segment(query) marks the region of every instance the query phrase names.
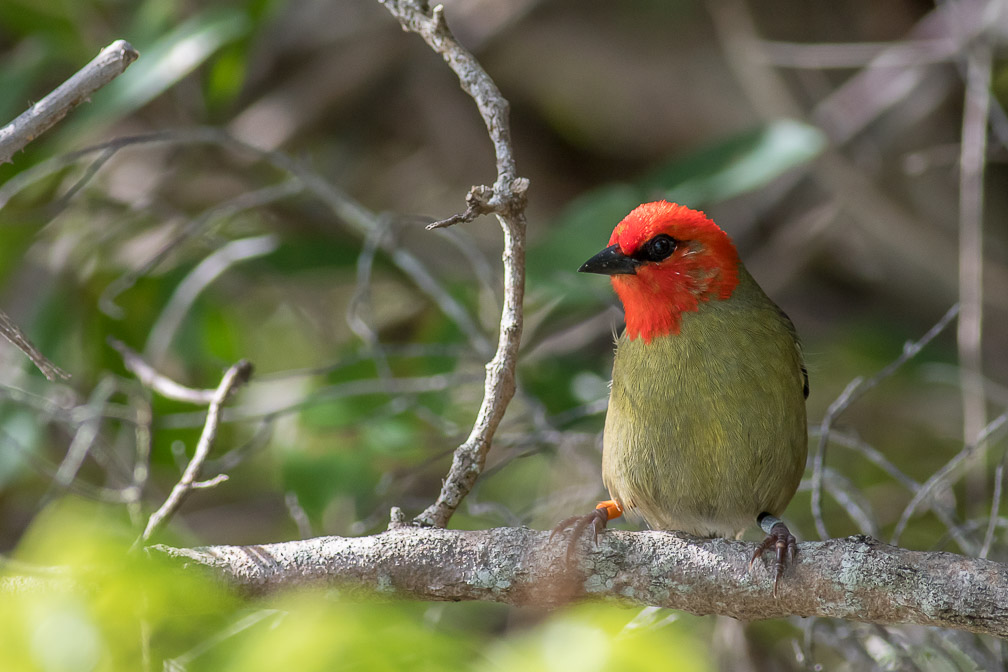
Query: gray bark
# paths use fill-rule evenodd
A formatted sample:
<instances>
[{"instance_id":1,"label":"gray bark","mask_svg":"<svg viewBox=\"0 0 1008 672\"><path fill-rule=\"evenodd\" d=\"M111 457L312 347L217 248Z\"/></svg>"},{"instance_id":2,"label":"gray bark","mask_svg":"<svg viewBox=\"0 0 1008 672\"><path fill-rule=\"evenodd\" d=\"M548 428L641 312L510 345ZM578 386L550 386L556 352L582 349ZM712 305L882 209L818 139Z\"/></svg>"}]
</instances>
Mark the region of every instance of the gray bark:
<instances>
[{"instance_id":1,"label":"gray bark","mask_svg":"<svg viewBox=\"0 0 1008 672\"><path fill-rule=\"evenodd\" d=\"M247 594L260 595L294 587L315 586L338 590L342 595L452 601L483 600L522 605L554 606L588 598L674 608L697 614L718 614L746 620L799 616L827 616L881 624L909 623L954 628L1005 637L1008 633L1008 565L944 552L918 552L895 547L861 536L800 544L797 561L783 576L776 599L773 595L768 558L747 569L755 544L723 539L699 539L668 532L605 531L597 549L583 541L572 566L565 565L566 539L549 540L549 533L522 528L465 531L430 528L398 528L378 535L354 538L326 537L257 546L216 546L187 549L153 545L150 550L205 568Z\"/></svg>"}]
</instances>

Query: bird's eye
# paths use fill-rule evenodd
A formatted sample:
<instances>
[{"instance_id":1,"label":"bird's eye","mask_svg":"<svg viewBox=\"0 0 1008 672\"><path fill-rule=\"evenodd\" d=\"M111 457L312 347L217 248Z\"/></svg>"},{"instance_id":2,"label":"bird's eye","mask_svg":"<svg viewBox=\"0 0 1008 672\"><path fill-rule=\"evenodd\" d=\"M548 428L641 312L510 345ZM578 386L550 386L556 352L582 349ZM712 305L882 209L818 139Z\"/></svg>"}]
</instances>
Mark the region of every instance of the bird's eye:
<instances>
[{"instance_id":1,"label":"bird's eye","mask_svg":"<svg viewBox=\"0 0 1008 672\"><path fill-rule=\"evenodd\" d=\"M671 237L665 234L660 234L647 242L644 249L645 257L648 261L658 262L664 259L671 255L676 249L676 241Z\"/></svg>"}]
</instances>

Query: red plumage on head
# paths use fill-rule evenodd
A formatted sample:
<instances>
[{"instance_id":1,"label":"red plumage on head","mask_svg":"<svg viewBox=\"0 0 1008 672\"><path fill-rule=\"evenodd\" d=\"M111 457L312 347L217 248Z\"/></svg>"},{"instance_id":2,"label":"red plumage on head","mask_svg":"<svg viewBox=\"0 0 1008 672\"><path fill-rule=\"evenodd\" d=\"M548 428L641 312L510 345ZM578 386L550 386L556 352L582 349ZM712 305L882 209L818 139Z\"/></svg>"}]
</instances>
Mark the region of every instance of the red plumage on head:
<instances>
[{"instance_id":1,"label":"red plumage on head","mask_svg":"<svg viewBox=\"0 0 1008 672\"><path fill-rule=\"evenodd\" d=\"M677 243L674 253L662 261L643 263L635 274L612 275L612 283L624 306L626 317L627 335L631 340L640 337L647 343L657 336L679 333L682 313L699 310L704 301L729 299L738 283L739 256L729 237L703 213L674 203L659 201L640 205L626 216L614 229L609 244L618 244L623 255L632 256L648 241L660 234L671 236Z\"/></svg>"}]
</instances>

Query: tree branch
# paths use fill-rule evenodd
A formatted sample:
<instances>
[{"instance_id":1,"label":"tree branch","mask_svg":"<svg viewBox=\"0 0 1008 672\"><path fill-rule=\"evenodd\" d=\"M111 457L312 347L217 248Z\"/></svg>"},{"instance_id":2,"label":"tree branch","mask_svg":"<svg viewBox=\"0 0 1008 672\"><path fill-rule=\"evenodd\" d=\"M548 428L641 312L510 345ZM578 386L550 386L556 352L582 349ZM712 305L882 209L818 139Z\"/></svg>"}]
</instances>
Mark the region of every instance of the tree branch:
<instances>
[{"instance_id":1,"label":"tree branch","mask_svg":"<svg viewBox=\"0 0 1008 672\"><path fill-rule=\"evenodd\" d=\"M118 40L101 51L99 55L69 79L12 121L0 129L0 164L9 162L14 154L66 116L68 112L124 71L140 55L128 42ZM27 355L48 380L67 379L69 375L45 357L28 339L6 314L0 311L0 334Z\"/></svg>"},{"instance_id":2,"label":"tree branch","mask_svg":"<svg viewBox=\"0 0 1008 672\"><path fill-rule=\"evenodd\" d=\"M49 381L55 381L59 379L70 379L70 374L63 370L47 358L43 354L28 338L21 330L4 312L0 310L0 335L24 353Z\"/></svg>"},{"instance_id":3,"label":"tree branch","mask_svg":"<svg viewBox=\"0 0 1008 672\"><path fill-rule=\"evenodd\" d=\"M464 497L469 493L483 469L493 436L515 391L515 369L523 322L522 305L524 293L525 249L525 211L528 179L517 177L510 135L508 104L492 80L471 53L462 47L448 29L441 4L429 9L425 3L417 0L379 0L406 30L420 35L433 51L441 55L458 77L462 88L475 102L486 126L496 157L497 177L493 187L474 186L468 194L466 212L435 223L429 228L436 228L471 221L482 214L496 214L504 233L504 297L497 350L486 369L484 398L469 437L455 450L451 467L436 501L413 520L414 525L445 527ZM396 527L405 524L401 511L394 509L389 527Z\"/></svg>"},{"instance_id":4,"label":"tree branch","mask_svg":"<svg viewBox=\"0 0 1008 672\"><path fill-rule=\"evenodd\" d=\"M678 609L700 615L718 614L751 621L796 615L834 617L881 624L907 623L952 628L1005 637L1008 631L1008 565L944 552L914 552L861 536L800 544L796 564L787 572L774 599L768 565L758 564L751 573L746 569L754 548L752 543L721 539L699 539L672 532L605 531L596 550L578 555L575 568L565 565L566 543L550 542L548 533L522 528L464 531L435 529L395 529L372 537L326 537L257 546L217 546L187 549L153 545L150 550L202 567L246 593L260 595L296 587L323 586L350 596L456 601L481 600L521 605L554 606L585 598Z\"/></svg>"},{"instance_id":5,"label":"tree branch","mask_svg":"<svg viewBox=\"0 0 1008 672\"><path fill-rule=\"evenodd\" d=\"M233 390L248 380L252 370L251 364L244 359L230 367L224 375L210 402L205 425L193 455L182 476L160 508L151 515L145 529L133 546L147 542L156 531L168 521L193 489L210 487L220 481L215 479L205 482L197 482L203 466L216 438L221 408Z\"/></svg>"},{"instance_id":6,"label":"tree branch","mask_svg":"<svg viewBox=\"0 0 1008 672\"><path fill-rule=\"evenodd\" d=\"M102 50L99 55L70 78L7 125L0 129L0 163L9 162L14 154L66 116L74 107L89 99L90 95L110 82L139 57L139 53L125 40L117 40Z\"/></svg>"}]
</instances>

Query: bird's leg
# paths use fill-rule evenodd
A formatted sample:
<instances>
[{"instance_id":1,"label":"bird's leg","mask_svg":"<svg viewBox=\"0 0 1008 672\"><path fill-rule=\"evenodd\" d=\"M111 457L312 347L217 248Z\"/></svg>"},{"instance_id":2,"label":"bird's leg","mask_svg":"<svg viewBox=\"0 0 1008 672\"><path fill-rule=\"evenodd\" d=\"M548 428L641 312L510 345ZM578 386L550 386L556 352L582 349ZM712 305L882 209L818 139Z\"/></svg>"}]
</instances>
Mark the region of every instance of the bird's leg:
<instances>
[{"instance_id":1,"label":"bird's leg","mask_svg":"<svg viewBox=\"0 0 1008 672\"><path fill-rule=\"evenodd\" d=\"M797 544L796 540L782 520L765 512L757 516L757 521L761 528L766 532L767 536L757 548L752 557L749 564L750 571L758 558L766 551L772 547L775 549L775 573L773 595L777 596L778 583L788 562L793 564L797 551Z\"/></svg>"},{"instance_id":2,"label":"bird's leg","mask_svg":"<svg viewBox=\"0 0 1008 672\"><path fill-rule=\"evenodd\" d=\"M550 541L556 535L562 533L568 529L573 529L567 552L567 561L569 565L578 540L587 527L592 527L594 541L597 546L599 532L605 528L609 520L621 516L623 511L619 503L614 500L608 500L599 503L591 514L570 517L561 521L553 529L550 536Z\"/></svg>"}]
</instances>

